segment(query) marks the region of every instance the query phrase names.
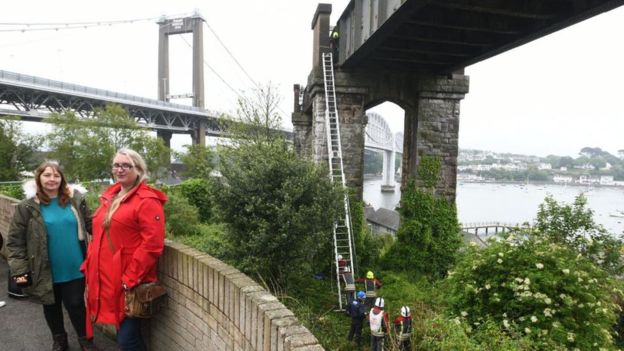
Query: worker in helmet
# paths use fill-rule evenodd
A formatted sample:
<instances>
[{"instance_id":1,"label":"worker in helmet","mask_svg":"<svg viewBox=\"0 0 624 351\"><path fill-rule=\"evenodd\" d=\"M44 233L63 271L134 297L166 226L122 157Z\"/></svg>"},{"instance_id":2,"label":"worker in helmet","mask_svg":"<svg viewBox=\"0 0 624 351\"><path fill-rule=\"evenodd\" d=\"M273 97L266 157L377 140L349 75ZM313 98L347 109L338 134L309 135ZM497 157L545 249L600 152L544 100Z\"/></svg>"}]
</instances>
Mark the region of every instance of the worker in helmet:
<instances>
[{"instance_id":1,"label":"worker in helmet","mask_svg":"<svg viewBox=\"0 0 624 351\"><path fill-rule=\"evenodd\" d=\"M364 301L366 296L364 291L359 291L357 294L357 299L354 300L347 306L348 312L351 318L351 323L350 330L348 336L348 341L353 341L354 335L358 349L361 348L362 331L364 318L365 318L367 314L367 310Z\"/></svg>"},{"instance_id":2,"label":"worker in helmet","mask_svg":"<svg viewBox=\"0 0 624 351\"><path fill-rule=\"evenodd\" d=\"M335 28L330 34L330 46L332 51L333 61L337 63L338 57L338 45L340 37L339 31Z\"/></svg>"},{"instance_id":3,"label":"worker in helmet","mask_svg":"<svg viewBox=\"0 0 624 351\"><path fill-rule=\"evenodd\" d=\"M374 306L370 311L369 316L369 320L371 335L371 351L382 351L384 346L384 342L388 331L389 319L388 315L384 310L384 299L380 297L375 299Z\"/></svg>"},{"instance_id":4,"label":"worker in helmet","mask_svg":"<svg viewBox=\"0 0 624 351\"><path fill-rule=\"evenodd\" d=\"M400 351L407 351L411 350L411 343L412 321L410 310L409 306L402 306L400 310L400 314L394 321L394 325L397 336Z\"/></svg>"},{"instance_id":5,"label":"worker in helmet","mask_svg":"<svg viewBox=\"0 0 624 351\"><path fill-rule=\"evenodd\" d=\"M355 282L364 284L364 288L366 295L366 304L369 309L373 307L373 304L377 296L376 289L380 288L383 284L377 279L372 271L368 271L365 278L358 278Z\"/></svg>"}]
</instances>

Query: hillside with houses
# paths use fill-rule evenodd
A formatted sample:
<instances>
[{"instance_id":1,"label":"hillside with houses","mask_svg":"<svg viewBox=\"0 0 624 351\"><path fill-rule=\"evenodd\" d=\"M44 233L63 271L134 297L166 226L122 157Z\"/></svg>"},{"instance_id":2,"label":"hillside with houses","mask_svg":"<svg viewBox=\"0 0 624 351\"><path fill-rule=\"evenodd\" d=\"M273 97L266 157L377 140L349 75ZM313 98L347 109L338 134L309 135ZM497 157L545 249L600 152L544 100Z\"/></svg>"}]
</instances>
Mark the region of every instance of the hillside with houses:
<instances>
[{"instance_id":1,"label":"hillside with houses","mask_svg":"<svg viewBox=\"0 0 624 351\"><path fill-rule=\"evenodd\" d=\"M624 186L624 149L618 151L616 156L597 147L586 147L580 150L578 157L562 156L551 155L544 157L468 149L460 149L458 160L458 181L475 182L537 182L579 185Z\"/></svg>"}]
</instances>

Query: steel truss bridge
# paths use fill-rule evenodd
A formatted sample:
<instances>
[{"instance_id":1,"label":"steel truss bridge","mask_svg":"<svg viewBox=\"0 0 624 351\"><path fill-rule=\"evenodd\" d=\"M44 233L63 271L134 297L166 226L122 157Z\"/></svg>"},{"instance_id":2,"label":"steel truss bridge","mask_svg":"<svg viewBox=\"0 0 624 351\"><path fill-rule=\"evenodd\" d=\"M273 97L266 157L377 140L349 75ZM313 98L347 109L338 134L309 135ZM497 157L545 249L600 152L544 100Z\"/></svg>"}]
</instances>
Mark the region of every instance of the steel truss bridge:
<instances>
[{"instance_id":1,"label":"steel truss bridge","mask_svg":"<svg viewBox=\"0 0 624 351\"><path fill-rule=\"evenodd\" d=\"M399 133L393 134L387 122L384 117L376 113L367 113L368 122L365 131L365 149L378 150L383 151L383 183L381 187L382 191L394 191L395 185L394 173L395 157L396 153L403 153L403 133Z\"/></svg>"},{"instance_id":2,"label":"steel truss bridge","mask_svg":"<svg viewBox=\"0 0 624 351\"><path fill-rule=\"evenodd\" d=\"M118 104L126 108L130 116L143 126L158 131L167 131L175 133L192 133L199 130L201 126L205 127L206 135L217 136L221 134L218 118L219 114L215 112L195 107L177 104L69 83L0 70L0 115L11 116L17 116L26 121L42 122L52 113L62 113L66 111L73 111L82 118L92 118L96 109L101 108L110 103Z\"/></svg>"}]
</instances>

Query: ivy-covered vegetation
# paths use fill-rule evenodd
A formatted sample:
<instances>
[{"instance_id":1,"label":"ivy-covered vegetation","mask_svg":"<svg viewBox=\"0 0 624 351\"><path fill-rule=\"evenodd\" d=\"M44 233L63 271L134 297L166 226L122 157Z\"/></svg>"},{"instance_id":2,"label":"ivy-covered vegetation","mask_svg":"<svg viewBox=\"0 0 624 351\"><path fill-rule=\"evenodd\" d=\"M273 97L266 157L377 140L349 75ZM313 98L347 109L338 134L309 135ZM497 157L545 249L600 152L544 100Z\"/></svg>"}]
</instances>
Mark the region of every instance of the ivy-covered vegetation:
<instances>
[{"instance_id":1,"label":"ivy-covered vegetation","mask_svg":"<svg viewBox=\"0 0 624 351\"><path fill-rule=\"evenodd\" d=\"M413 276L423 275L435 279L444 277L454 262L456 253L462 242L455 204L442 197L434 196L434 188L438 180L440 169L440 160L433 157L423 157L419 165L418 174L425 187L421 188L416 188L416 182L412 179L402 194L401 203L399 210L401 217L401 225L397 234L396 241L389 251L384 256L384 267L388 270L408 273Z\"/></svg>"}]
</instances>

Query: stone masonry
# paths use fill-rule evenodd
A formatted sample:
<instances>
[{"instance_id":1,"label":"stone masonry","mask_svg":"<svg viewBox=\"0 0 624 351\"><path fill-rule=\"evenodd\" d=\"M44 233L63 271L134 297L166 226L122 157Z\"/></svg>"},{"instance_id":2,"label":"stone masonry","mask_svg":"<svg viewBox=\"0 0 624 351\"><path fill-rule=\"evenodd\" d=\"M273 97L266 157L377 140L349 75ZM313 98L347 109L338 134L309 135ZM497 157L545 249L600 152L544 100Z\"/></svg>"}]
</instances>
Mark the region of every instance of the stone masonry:
<instances>
[{"instance_id":1,"label":"stone masonry","mask_svg":"<svg viewBox=\"0 0 624 351\"><path fill-rule=\"evenodd\" d=\"M317 340L297 319L293 313L262 287L238 270L206 254L178 243L167 241L165 250L159 262L159 278L167 288L167 300L164 308L157 316L145 323L144 331L151 350L216 351L320 351L324 350ZM0 195L0 230L5 239L17 200Z\"/></svg>"},{"instance_id":2,"label":"stone masonry","mask_svg":"<svg viewBox=\"0 0 624 351\"><path fill-rule=\"evenodd\" d=\"M403 72L390 69L371 71L364 69L346 71L338 67L335 71L335 86L345 173L348 187L355 188L357 196L362 197L363 173L364 133L367 121L365 111L387 100L402 107L405 112L405 121L401 188L405 187L410 178L416 178L417 185L421 184L417 176L418 160L425 155L440 158L442 165L440 179L435 190L437 194L454 202L456 193L456 173L458 145L460 102L468 92L469 80L464 74L438 75L430 72L418 71ZM296 86L296 92L303 91L303 104L295 104L295 111L292 115L295 148L300 156L315 160L320 163L327 163L327 145L325 127L325 112L323 76L319 58L321 53L330 51L328 47L314 46L314 65L305 88ZM315 38L329 37L328 19L332 9L320 4L312 24ZM314 44L319 46L319 40L315 39Z\"/></svg>"}]
</instances>

